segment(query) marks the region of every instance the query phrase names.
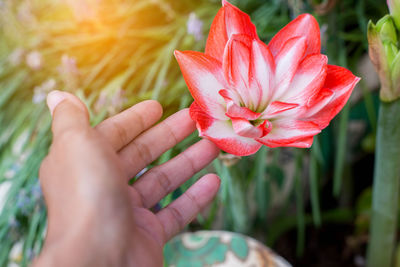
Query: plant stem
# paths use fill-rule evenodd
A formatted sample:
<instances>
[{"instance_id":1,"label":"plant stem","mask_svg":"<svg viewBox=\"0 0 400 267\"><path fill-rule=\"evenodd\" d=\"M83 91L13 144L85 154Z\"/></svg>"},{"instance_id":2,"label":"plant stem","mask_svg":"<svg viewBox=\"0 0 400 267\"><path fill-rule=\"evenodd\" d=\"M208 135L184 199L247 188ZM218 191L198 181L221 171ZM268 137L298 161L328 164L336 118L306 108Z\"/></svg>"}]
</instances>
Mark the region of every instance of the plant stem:
<instances>
[{"instance_id":1,"label":"plant stem","mask_svg":"<svg viewBox=\"0 0 400 267\"><path fill-rule=\"evenodd\" d=\"M251 227L250 222L250 216L249 212L246 188L245 184L243 182L243 177L240 176L238 172L234 166L226 167L228 166L223 165L223 170L225 179L229 179L228 186L229 202L229 206L231 214L233 221L233 230L236 232L247 233Z\"/></svg>"},{"instance_id":2,"label":"plant stem","mask_svg":"<svg viewBox=\"0 0 400 267\"><path fill-rule=\"evenodd\" d=\"M314 148L311 148L310 159L310 187L312 214L314 224L316 227L320 227L321 223L321 216L319 198L318 165L314 150Z\"/></svg>"},{"instance_id":3,"label":"plant stem","mask_svg":"<svg viewBox=\"0 0 400 267\"><path fill-rule=\"evenodd\" d=\"M336 153L334 170L333 191L334 196L337 197L340 195L342 182L342 177L343 177L346 158L347 144L347 133L349 116L350 110L350 106L348 102L345 106L341 112L339 124L339 128L337 149Z\"/></svg>"},{"instance_id":4,"label":"plant stem","mask_svg":"<svg viewBox=\"0 0 400 267\"><path fill-rule=\"evenodd\" d=\"M269 196L270 194L269 183L266 178L265 173L267 159L267 154L268 150L266 146L263 146L257 154L256 157L256 163L255 161L256 170L255 174L256 190L255 190L257 206L259 216L262 221L266 221L267 214L267 210L269 205Z\"/></svg>"},{"instance_id":5,"label":"plant stem","mask_svg":"<svg viewBox=\"0 0 400 267\"><path fill-rule=\"evenodd\" d=\"M303 189L301 177L303 159L302 161L303 151L301 150L297 150L296 159L295 183L296 202L297 232L297 238L296 253L297 257L301 257L304 253L305 241L305 215L303 199Z\"/></svg>"},{"instance_id":6,"label":"plant stem","mask_svg":"<svg viewBox=\"0 0 400 267\"><path fill-rule=\"evenodd\" d=\"M390 103L381 102L379 113L377 134L375 164L372 204L372 217L370 233L370 241L368 253L368 266L393 266L393 255L395 243L397 217L399 193L400 165L400 99Z\"/></svg>"}]
</instances>

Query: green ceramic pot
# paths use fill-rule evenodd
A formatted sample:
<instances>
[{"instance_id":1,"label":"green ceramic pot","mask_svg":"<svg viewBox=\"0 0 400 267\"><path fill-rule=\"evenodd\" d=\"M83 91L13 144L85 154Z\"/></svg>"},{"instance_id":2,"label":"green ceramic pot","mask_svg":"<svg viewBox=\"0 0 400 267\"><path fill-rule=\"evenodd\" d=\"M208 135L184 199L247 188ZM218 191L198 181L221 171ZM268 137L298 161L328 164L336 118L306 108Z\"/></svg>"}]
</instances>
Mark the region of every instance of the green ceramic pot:
<instances>
[{"instance_id":1,"label":"green ceramic pot","mask_svg":"<svg viewBox=\"0 0 400 267\"><path fill-rule=\"evenodd\" d=\"M287 261L259 242L252 238L237 233L222 231L200 231L192 233L184 233L175 237L166 245L164 250L165 266L174 267L203 267L207 266L220 267L256 267L260 266L265 267L286 267L291 266Z\"/></svg>"}]
</instances>

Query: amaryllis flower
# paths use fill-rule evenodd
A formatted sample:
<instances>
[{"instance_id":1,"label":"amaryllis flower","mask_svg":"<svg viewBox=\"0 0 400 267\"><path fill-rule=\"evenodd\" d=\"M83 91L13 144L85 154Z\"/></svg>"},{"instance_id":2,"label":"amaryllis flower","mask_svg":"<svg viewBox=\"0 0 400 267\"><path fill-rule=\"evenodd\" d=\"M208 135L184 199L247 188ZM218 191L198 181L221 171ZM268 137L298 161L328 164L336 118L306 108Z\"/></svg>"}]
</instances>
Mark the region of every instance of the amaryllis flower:
<instances>
[{"instance_id":1,"label":"amaryllis flower","mask_svg":"<svg viewBox=\"0 0 400 267\"><path fill-rule=\"evenodd\" d=\"M271 147L311 147L314 136L327 126L333 117L342 109L359 79L346 69L338 66L327 65L327 56L320 54L320 33L317 21L309 14L300 15L275 35L268 45L259 40L255 28L248 15L224 0L223 5L216 16L210 30L205 53L190 51L176 51L175 54L186 82L194 100L190 108L191 117L196 122L200 135L212 141L223 150L229 153L242 156L253 154L263 145Z\"/></svg>"}]
</instances>

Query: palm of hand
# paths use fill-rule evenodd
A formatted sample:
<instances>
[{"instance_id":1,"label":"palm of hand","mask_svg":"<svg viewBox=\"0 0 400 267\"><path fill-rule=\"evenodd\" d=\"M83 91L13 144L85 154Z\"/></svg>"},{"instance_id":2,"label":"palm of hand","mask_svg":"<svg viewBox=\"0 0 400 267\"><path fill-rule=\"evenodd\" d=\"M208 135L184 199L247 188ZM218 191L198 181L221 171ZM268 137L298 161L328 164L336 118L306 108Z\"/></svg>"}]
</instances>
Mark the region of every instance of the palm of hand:
<instances>
[{"instance_id":1,"label":"palm of hand","mask_svg":"<svg viewBox=\"0 0 400 267\"><path fill-rule=\"evenodd\" d=\"M187 109L180 111L154 127L150 128L161 116L162 111L160 105L154 101L145 101L103 122L94 128L90 127L86 109L80 101L71 95L64 93L66 100L59 103L53 113L53 127L54 140L49 154L41 166L40 177L49 212L49 228L43 252L49 251L56 240L66 236L68 241L75 231L87 236L87 246L93 246L95 254L110 257L113 262L123 261L124 265L137 266L160 266L162 262L162 246L194 218L197 213L211 201L219 186L219 179L214 175L206 175L181 196L167 207L156 213L149 210L165 196L212 161L218 153L218 149L210 142L206 140L200 141L169 161L148 171L137 181L132 186L128 186L128 180L166 151L182 140L195 129L194 124L189 118ZM64 231L72 225L78 225L79 230ZM110 250L116 251L118 255L108 255ZM77 218L83 218L81 224Z\"/></svg>"}]
</instances>

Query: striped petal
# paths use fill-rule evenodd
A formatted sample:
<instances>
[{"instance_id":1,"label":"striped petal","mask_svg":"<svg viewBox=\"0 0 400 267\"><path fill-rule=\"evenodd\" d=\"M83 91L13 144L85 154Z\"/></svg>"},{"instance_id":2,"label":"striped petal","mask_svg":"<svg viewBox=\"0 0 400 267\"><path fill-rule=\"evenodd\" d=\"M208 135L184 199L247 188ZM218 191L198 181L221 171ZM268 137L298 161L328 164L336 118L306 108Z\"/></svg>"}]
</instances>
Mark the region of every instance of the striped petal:
<instances>
[{"instance_id":1,"label":"striped petal","mask_svg":"<svg viewBox=\"0 0 400 267\"><path fill-rule=\"evenodd\" d=\"M221 149L228 153L240 156L245 156L253 154L258 151L262 144L251 138L241 136L236 133L235 132L232 126L232 123L228 121L218 120L211 117L205 112L201 108L196 102L193 102L190 108L190 112L191 118L195 121L200 134L200 136L204 137L212 141Z\"/></svg>"},{"instance_id":2,"label":"striped petal","mask_svg":"<svg viewBox=\"0 0 400 267\"><path fill-rule=\"evenodd\" d=\"M322 88L317 94L310 98L307 104L305 109L303 109L303 113L298 117L300 117L304 118L313 116L315 114L321 110L329 103L330 103L333 98L335 94L331 89L327 88Z\"/></svg>"},{"instance_id":3,"label":"striped petal","mask_svg":"<svg viewBox=\"0 0 400 267\"><path fill-rule=\"evenodd\" d=\"M306 48L305 37L297 37L291 39L287 41L283 48L277 56L275 60L276 66L275 79L275 83L276 89L274 90L274 94L273 99L278 99L286 92L290 85L300 63Z\"/></svg>"},{"instance_id":4,"label":"striped petal","mask_svg":"<svg viewBox=\"0 0 400 267\"><path fill-rule=\"evenodd\" d=\"M223 64L223 70L225 78L228 82L231 88L237 92L246 107L250 107L252 100L249 92L250 84L250 64L251 48L247 45L251 44L250 40L245 37L241 35L234 35L228 42L224 53Z\"/></svg>"},{"instance_id":5,"label":"striped petal","mask_svg":"<svg viewBox=\"0 0 400 267\"><path fill-rule=\"evenodd\" d=\"M202 136L203 131L206 131L211 125L215 119L210 116L205 112L201 108L194 100L191 105L189 111L190 116L192 120L196 122L196 126L199 131L200 136Z\"/></svg>"},{"instance_id":6,"label":"striped petal","mask_svg":"<svg viewBox=\"0 0 400 267\"><path fill-rule=\"evenodd\" d=\"M309 148L311 147L313 142L314 136L310 136L312 137L308 137L301 139L299 139L292 143L291 143L290 147L305 148Z\"/></svg>"},{"instance_id":7,"label":"striped petal","mask_svg":"<svg viewBox=\"0 0 400 267\"><path fill-rule=\"evenodd\" d=\"M312 15L308 14L302 14L283 28L273 37L268 46L274 57L278 55L285 45L285 44L290 38L297 37L305 37L306 39L307 50L305 51L305 55L316 54L320 54L320 44L321 46L320 37L320 31L318 23Z\"/></svg>"},{"instance_id":8,"label":"striped petal","mask_svg":"<svg viewBox=\"0 0 400 267\"><path fill-rule=\"evenodd\" d=\"M227 110L226 115L230 118L243 118L247 120L255 120L260 117L261 114L253 111L246 107L242 107L237 104L238 102L234 100L234 93L230 91L226 90L222 90L218 93L225 99L226 103Z\"/></svg>"},{"instance_id":9,"label":"striped petal","mask_svg":"<svg viewBox=\"0 0 400 267\"><path fill-rule=\"evenodd\" d=\"M298 144L298 140L304 140L313 136L317 134L321 131L317 124L309 121L301 121L289 119L281 120L274 121L271 132L264 137L256 139L259 142L270 147L282 147L293 146L294 144Z\"/></svg>"},{"instance_id":10,"label":"striped petal","mask_svg":"<svg viewBox=\"0 0 400 267\"><path fill-rule=\"evenodd\" d=\"M269 50L267 46L262 42L258 40L253 40L252 43L251 69L250 70L251 81L256 84L251 86L252 90L250 93L253 103L255 103L256 107L265 107L272 97L275 83L274 74L275 76L275 62L272 55Z\"/></svg>"},{"instance_id":11,"label":"striped petal","mask_svg":"<svg viewBox=\"0 0 400 267\"><path fill-rule=\"evenodd\" d=\"M286 91L279 91L280 95L278 99L284 102L296 103L304 105L308 102L310 98L317 94L324 84L327 70L327 56L319 54L317 55L312 55L308 56L300 63L294 76L289 86Z\"/></svg>"},{"instance_id":12,"label":"striped petal","mask_svg":"<svg viewBox=\"0 0 400 267\"><path fill-rule=\"evenodd\" d=\"M241 118L233 118L231 119L232 123L232 126L236 134L237 134L244 137L255 138L259 138L263 136L263 129L255 126L251 124L248 120Z\"/></svg>"},{"instance_id":13,"label":"striped petal","mask_svg":"<svg viewBox=\"0 0 400 267\"><path fill-rule=\"evenodd\" d=\"M208 38L207 40L205 53L210 56L215 58L222 62L222 58L226 44L230 37L234 34L244 34L249 36L249 37L258 39L255 26L251 21L249 16L228 2L224 0L222 1L223 7L219 11L214 19L213 23L212 23Z\"/></svg>"},{"instance_id":14,"label":"striped petal","mask_svg":"<svg viewBox=\"0 0 400 267\"><path fill-rule=\"evenodd\" d=\"M333 117L337 115L347 102L354 88L360 79L352 74L350 71L342 67L332 65L328 65L327 76L325 81L324 88L326 88L322 93L326 94L325 98L329 98L329 93L328 89L330 90L332 95L330 101L326 101L327 103L322 107L317 107L321 109L318 112L314 111L313 113L309 114L307 120L312 121L317 124L318 124L321 129L325 128L333 118ZM325 95L321 95L321 99L323 99ZM318 104L315 100L314 105ZM316 99L320 101L320 99Z\"/></svg>"},{"instance_id":15,"label":"striped petal","mask_svg":"<svg viewBox=\"0 0 400 267\"><path fill-rule=\"evenodd\" d=\"M191 94L197 103L202 109L213 117L219 119L227 119L225 112L225 103L223 98L218 93L221 89L226 88L224 78L222 72L221 64L216 60L200 52L186 51L183 52L175 51L175 56L180 66L184 78Z\"/></svg>"},{"instance_id":16,"label":"striped petal","mask_svg":"<svg viewBox=\"0 0 400 267\"><path fill-rule=\"evenodd\" d=\"M291 110L299 106L299 104L293 103L288 103L277 101L275 101L270 104L269 104L267 108L262 114L260 117L262 119L269 119L281 114L286 111Z\"/></svg>"}]
</instances>

